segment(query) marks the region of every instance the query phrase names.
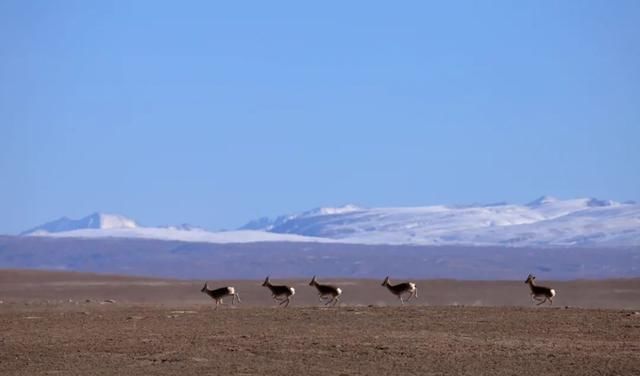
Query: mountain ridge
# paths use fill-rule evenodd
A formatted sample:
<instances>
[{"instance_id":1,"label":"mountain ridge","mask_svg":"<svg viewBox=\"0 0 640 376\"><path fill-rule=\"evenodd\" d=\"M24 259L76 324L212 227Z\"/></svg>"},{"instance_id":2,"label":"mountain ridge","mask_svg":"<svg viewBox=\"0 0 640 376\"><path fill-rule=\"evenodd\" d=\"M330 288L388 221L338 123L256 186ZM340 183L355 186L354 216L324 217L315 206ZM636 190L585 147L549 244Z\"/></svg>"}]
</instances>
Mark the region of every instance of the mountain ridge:
<instances>
[{"instance_id":1,"label":"mountain ridge","mask_svg":"<svg viewBox=\"0 0 640 376\"><path fill-rule=\"evenodd\" d=\"M124 228L135 228L140 226L135 221L122 215L106 213L94 212L94 213L76 220L64 216L35 227L20 233L20 235L26 235L40 233L55 233L76 230L81 228L86 229L101 229Z\"/></svg>"},{"instance_id":2,"label":"mountain ridge","mask_svg":"<svg viewBox=\"0 0 640 376\"><path fill-rule=\"evenodd\" d=\"M367 208L351 204L335 207L321 207L298 213L283 215L273 218L263 217L249 222L234 231L208 231L200 227L189 225L145 227L122 215L97 213L75 220L64 217L23 232L23 236L147 238L193 242L234 243L270 241L315 242L334 242L358 244L461 245L518 247L527 246L640 246L640 204L626 202L622 203L594 198L558 199L547 195L525 204L494 203L486 204Z\"/></svg>"},{"instance_id":3,"label":"mountain ridge","mask_svg":"<svg viewBox=\"0 0 640 376\"><path fill-rule=\"evenodd\" d=\"M640 244L640 205L628 202L623 203L593 198L580 198L563 200L548 196L543 196L524 205L503 203L463 205L440 205L409 207L363 208L342 211L338 208L320 208L305 212L281 216L271 220L265 218L250 222L240 229L251 227L256 230L327 238L355 243L372 244L473 245L537 246L606 245L623 246ZM329 213L324 216L316 213Z\"/></svg>"}]
</instances>

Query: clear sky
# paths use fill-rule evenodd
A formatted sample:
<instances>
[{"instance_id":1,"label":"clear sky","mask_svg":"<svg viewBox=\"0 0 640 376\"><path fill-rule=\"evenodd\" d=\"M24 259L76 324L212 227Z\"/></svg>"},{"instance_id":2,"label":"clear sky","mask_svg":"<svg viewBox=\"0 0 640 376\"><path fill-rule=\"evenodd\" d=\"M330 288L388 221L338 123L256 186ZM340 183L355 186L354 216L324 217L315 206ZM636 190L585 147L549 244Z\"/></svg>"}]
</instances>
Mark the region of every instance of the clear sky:
<instances>
[{"instance_id":1,"label":"clear sky","mask_svg":"<svg viewBox=\"0 0 640 376\"><path fill-rule=\"evenodd\" d=\"M146 225L189 223L212 229L234 228L253 218L349 203L365 206L384 206L507 202L524 203L544 194L565 198L589 196L618 200L640 200L640 1L373 2L302 2L14 1L0 0L0 233L15 233L64 215L75 218L99 211L125 214Z\"/></svg>"}]
</instances>

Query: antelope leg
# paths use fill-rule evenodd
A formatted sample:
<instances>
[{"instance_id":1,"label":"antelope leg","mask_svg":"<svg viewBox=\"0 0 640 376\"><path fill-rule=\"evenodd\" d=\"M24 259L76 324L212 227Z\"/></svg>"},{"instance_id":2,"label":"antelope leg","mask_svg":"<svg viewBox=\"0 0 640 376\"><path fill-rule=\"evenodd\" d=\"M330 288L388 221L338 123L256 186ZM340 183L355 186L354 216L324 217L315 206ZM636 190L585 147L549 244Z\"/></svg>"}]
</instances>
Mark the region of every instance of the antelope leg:
<instances>
[{"instance_id":1,"label":"antelope leg","mask_svg":"<svg viewBox=\"0 0 640 376\"><path fill-rule=\"evenodd\" d=\"M406 302L409 302L414 296L414 292L409 292L409 295L407 299L406 298Z\"/></svg>"}]
</instances>

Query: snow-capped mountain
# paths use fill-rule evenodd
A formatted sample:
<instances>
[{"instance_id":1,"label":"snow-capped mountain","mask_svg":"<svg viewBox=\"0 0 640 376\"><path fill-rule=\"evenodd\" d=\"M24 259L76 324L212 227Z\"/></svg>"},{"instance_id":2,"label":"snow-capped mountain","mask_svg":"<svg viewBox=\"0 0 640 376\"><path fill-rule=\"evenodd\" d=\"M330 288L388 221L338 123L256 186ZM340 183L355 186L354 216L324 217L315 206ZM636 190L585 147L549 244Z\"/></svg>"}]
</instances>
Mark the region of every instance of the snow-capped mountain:
<instances>
[{"instance_id":1,"label":"snow-capped mountain","mask_svg":"<svg viewBox=\"0 0 640 376\"><path fill-rule=\"evenodd\" d=\"M350 243L355 244L508 246L524 247L577 246L640 246L640 205L632 202L620 203L614 201L589 198L562 200L545 196L524 205L501 203L486 205L472 205L372 208L364 208L354 205L319 208L296 214L280 216L274 219L262 218L250 222L236 231L210 231L191 225L145 227L122 215L95 213L78 220L62 218L26 231L21 235L87 238L113 237L122 238L140 238L194 242L225 243L239 243L273 241Z\"/></svg>"},{"instance_id":2,"label":"snow-capped mountain","mask_svg":"<svg viewBox=\"0 0 640 376\"><path fill-rule=\"evenodd\" d=\"M349 204L341 207L328 207L316 208L299 214L279 216L273 220L267 217L263 217L253 220L242 226L239 230L256 230L271 231L297 218L307 218L350 213L359 211L363 209L353 204ZM280 231L272 231L276 233Z\"/></svg>"},{"instance_id":3,"label":"snow-capped mountain","mask_svg":"<svg viewBox=\"0 0 640 376\"><path fill-rule=\"evenodd\" d=\"M640 205L588 198L562 200L545 196L524 205L502 203L487 205L406 207L384 208L362 208L352 205L335 208L321 208L298 214L281 216L271 221L265 218L250 222L241 228L333 239L341 242L369 244L467 245L542 246L586 246L595 245L618 246L640 246Z\"/></svg>"},{"instance_id":4,"label":"snow-capped mountain","mask_svg":"<svg viewBox=\"0 0 640 376\"><path fill-rule=\"evenodd\" d=\"M43 236L63 238L137 238L206 243L243 243L277 241L311 242L322 241L331 241L327 239L318 239L292 234L282 234L253 230L211 232L199 227L186 224L171 226L145 227L138 224L133 220L121 215L114 214L94 213L86 217L76 220L65 217L44 224L24 232L20 235L27 236Z\"/></svg>"},{"instance_id":5,"label":"snow-capped mountain","mask_svg":"<svg viewBox=\"0 0 640 376\"><path fill-rule=\"evenodd\" d=\"M93 213L83 218L75 220L64 217L58 219L33 228L22 233L21 235L32 235L57 233L85 229L98 229L102 230L117 229L132 229L138 227L135 221L126 217L117 214Z\"/></svg>"}]
</instances>

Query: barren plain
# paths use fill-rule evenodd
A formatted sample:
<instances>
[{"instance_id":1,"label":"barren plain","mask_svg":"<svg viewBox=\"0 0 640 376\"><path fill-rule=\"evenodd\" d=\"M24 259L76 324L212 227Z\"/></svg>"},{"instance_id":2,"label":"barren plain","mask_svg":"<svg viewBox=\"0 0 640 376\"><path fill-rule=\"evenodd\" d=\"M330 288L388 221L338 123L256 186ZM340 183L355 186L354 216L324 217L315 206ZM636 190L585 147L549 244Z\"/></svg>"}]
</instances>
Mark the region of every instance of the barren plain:
<instances>
[{"instance_id":1,"label":"barren plain","mask_svg":"<svg viewBox=\"0 0 640 376\"><path fill-rule=\"evenodd\" d=\"M276 308L266 288L260 286L260 281L210 281L210 286L235 285L243 302L235 307L227 303L216 311L210 298L200 293L203 281L168 280L61 272L2 270L0 274L0 375L402 375L638 375L640 369L640 279L559 282L541 281L559 291L553 306L534 306L522 281L472 281L430 280L418 281L419 299L403 306L376 281L320 278L322 282L332 282L344 290L341 306L334 308L322 308L307 280L272 281L292 284L297 289L292 305L286 309Z\"/></svg>"}]
</instances>

